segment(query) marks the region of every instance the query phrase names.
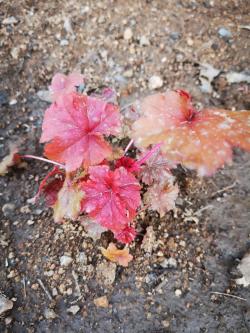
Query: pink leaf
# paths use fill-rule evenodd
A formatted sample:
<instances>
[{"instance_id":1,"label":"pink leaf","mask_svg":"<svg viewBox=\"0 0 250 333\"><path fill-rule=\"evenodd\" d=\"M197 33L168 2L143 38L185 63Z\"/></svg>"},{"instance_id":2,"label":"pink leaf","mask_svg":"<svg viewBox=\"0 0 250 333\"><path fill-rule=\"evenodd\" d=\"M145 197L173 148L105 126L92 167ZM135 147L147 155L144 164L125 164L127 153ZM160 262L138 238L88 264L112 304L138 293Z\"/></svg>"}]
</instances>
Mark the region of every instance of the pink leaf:
<instances>
[{"instance_id":1,"label":"pink leaf","mask_svg":"<svg viewBox=\"0 0 250 333\"><path fill-rule=\"evenodd\" d=\"M174 163L180 163L189 168L198 170L199 175L211 175L220 167L226 163L230 163L232 159L232 147L237 146L250 151L250 133L249 118L250 112L246 111L233 111L213 109L205 109L199 112L193 107L189 94L183 91L171 91L164 94L157 94L147 97L141 101L140 107L142 115L133 125L133 129L132 136L135 140L136 145L140 147L147 147L152 144L163 142L161 149L168 160Z\"/></svg>"},{"instance_id":2,"label":"pink leaf","mask_svg":"<svg viewBox=\"0 0 250 333\"><path fill-rule=\"evenodd\" d=\"M140 204L140 186L135 177L125 169L121 167L112 172L108 166L96 166L89 168L90 179L82 184L82 188L85 193L85 197L82 204L82 209L103 226L111 230L116 234L122 232L129 224L131 220L136 214L136 210Z\"/></svg>"},{"instance_id":3,"label":"pink leaf","mask_svg":"<svg viewBox=\"0 0 250 333\"><path fill-rule=\"evenodd\" d=\"M177 198L179 190L177 185L174 185L169 183L165 183L159 184L160 183L156 183L149 187L149 188L145 195L145 203L148 204L150 209L155 210L160 213L161 218L168 211L169 211L175 208L175 202Z\"/></svg>"},{"instance_id":4,"label":"pink leaf","mask_svg":"<svg viewBox=\"0 0 250 333\"><path fill-rule=\"evenodd\" d=\"M55 74L55 75L52 80L51 86L49 88L52 93L52 100L55 101L65 94L70 93L76 91L76 86L83 84L84 80L84 79L83 75L77 72L73 72L67 76L63 74L59 73Z\"/></svg>"},{"instance_id":5,"label":"pink leaf","mask_svg":"<svg viewBox=\"0 0 250 333\"><path fill-rule=\"evenodd\" d=\"M143 182L148 185L151 185L155 182L162 183L168 181L169 183L173 183L174 179L174 177L170 171L170 167L173 167L167 160L160 151L158 151L147 160L144 165L141 166L140 174Z\"/></svg>"},{"instance_id":6,"label":"pink leaf","mask_svg":"<svg viewBox=\"0 0 250 333\"><path fill-rule=\"evenodd\" d=\"M45 147L45 155L49 158L58 162L66 164L67 171L73 171L80 167L82 164L86 167L102 162L104 158L108 157L112 152L111 148L104 139L103 135L117 134L120 124L118 109L115 105L84 95L80 95L76 93L72 93L64 96L57 102L52 104L46 111L43 123L41 142L51 141Z\"/></svg>"}]
</instances>

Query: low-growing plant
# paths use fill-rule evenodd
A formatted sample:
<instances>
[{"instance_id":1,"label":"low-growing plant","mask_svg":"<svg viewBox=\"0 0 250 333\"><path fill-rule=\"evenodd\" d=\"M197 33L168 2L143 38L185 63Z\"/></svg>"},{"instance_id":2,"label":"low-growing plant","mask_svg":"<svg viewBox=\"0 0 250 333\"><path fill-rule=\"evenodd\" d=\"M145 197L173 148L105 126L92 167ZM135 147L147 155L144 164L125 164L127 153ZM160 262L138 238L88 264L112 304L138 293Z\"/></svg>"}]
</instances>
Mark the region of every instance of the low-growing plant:
<instances>
[{"instance_id":1,"label":"low-growing plant","mask_svg":"<svg viewBox=\"0 0 250 333\"><path fill-rule=\"evenodd\" d=\"M29 155L20 156L15 147L0 165L1 174L6 173L9 167L27 158L33 158L53 164L53 168L42 181L34 200L38 201L43 196L47 205L53 208L55 222L61 222L65 219L75 220L79 219L85 226L96 224L102 226L101 231L111 230L118 241L124 244L132 242L136 235L136 214L144 202L145 208L156 210L161 216L175 207L175 201L178 195L178 186L170 170L180 164L188 168L197 170L200 176L209 176L214 174L219 168L232 161L232 148L237 146L250 152L250 128L248 111L233 111L213 109L196 110L192 104L190 94L181 90L169 91L148 96L127 107L129 111L124 115L120 115L115 92L108 87L99 94L87 94L84 90L84 79L80 73L73 73L68 76L56 73L50 87L52 105L45 111L40 142L45 143L44 154L46 158ZM122 137L125 122L131 139L124 151L116 144ZM113 245L108 250L102 249L103 253L114 260L124 253ZM136 157L127 156L131 146L136 147Z\"/></svg>"}]
</instances>

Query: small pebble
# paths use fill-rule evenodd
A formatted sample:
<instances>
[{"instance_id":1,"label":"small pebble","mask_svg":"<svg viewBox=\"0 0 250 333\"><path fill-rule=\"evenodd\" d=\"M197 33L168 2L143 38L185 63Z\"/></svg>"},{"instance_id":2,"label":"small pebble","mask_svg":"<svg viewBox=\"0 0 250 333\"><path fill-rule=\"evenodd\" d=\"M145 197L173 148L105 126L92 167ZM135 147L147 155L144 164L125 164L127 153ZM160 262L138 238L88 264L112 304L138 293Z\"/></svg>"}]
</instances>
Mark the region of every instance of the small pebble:
<instances>
[{"instance_id":1,"label":"small pebble","mask_svg":"<svg viewBox=\"0 0 250 333\"><path fill-rule=\"evenodd\" d=\"M162 87L163 85L163 81L161 77L156 75L155 75L153 76L149 79L149 81L148 86L150 90L154 90Z\"/></svg>"},{"instance_id":2,"label":"small pebble","mask_svg":"<svg viewBox=\"0 0 250 333\"><path fill-rule=\"evenodd\" d=\"M141 42L139 42L141 46L149 46L150 44L150 43L149 39L145 36L141 36L140 41Z\"/></svg>"},{"instance_id":3,"label":"small pebble","mask_svg":"<svg viewBox=\"0 0 250 333\"><path fill-rule=\"evenodd\" d=\"M63 266L69 266L72 262L73 261L72 257L65 255L64 255L60 257L60 265Z\"/></svg>"},{"instance_id":4,"label":"small pebble","mask_svg":"<svg viewBox=\"0 0 250 333\"><path fill-rule=\"evenodd\" d=\"M175 259L171 257L166 259L160 264L162 266L160 267L167 268L175 268L177 267L177 263L176 259Z\"/></svg>"},{"instance_id":5,"label":"small pebble","mask_svg":"<svg viewBox=\"0 0 250 333\"><path fill-rule=\"evenodd\" d=\"M175 295L178 297L180 297L182 295L182 291L180 289L176 289L175 291Z\"/></svg>"},{"instance_id":6,"label":"small pebble","mask_svg":"<svg viewBox=\"0 0 250 333\"><path fill-rule=\"evenodd\" d=\"M106 296L104 296L94 299L94 303L97 307L101 307L106 308L110 305L109 304L108 300Z\"/></svg>"},{"instance_id":7,"label":"small pebble","mask_svg":"<svg viewBox=\"0 0 250 333\"><path fill-rule=\"evenodd\" d=\"M74 305L72 306L66 310L68 311L66 312L73 314L74 315L79 312L80 308L78 305Z\"/></svg>"},{"instance_id":8,"label":"small pebble","mask_svg":"<svg viewBox=\"0 0 250 333\"><path fill-rule=\"evenodd\" d=\"M49 320L51 319L55 319L57 316L53 309L45 309L44 314L45 318Z\"/></svg>"},{"instance_id":9,"label":"small pebble","mask_svg":"<svg viewBox=\"0 0 250 333\"><path fill-rule=\"evenodd\" d=\"M131 28L126 28L124 32L123 36L125 40L129 40L133 37L133 33Z\"/></svg>"},{"instance_id":10,"label":"small pebble","mask_svg":"<svg viewBox=\"0 0 250 333\"><path fill-rule=\"evenodd\" d=\"M18 23L18 21L14 16L11 16L6 18L2 21L3 26L4 25L14 24Z\"/></svg>"},{"instance_id":11,"label":"small pebble","mask_svg":"<svg viewBox=\"0 0 250 333\"><path fill-rule=\"evenodd\" d=\"M223 27L221 27L218 31L218 32L220 36L220 37L225 38L230 38L232 36L231 32L227 29Z\"/></svg>"},{"instance_id":12,"label":"small pebble","mask_svg":"<svg viewBox=\"0 0 250 333\"><path fill-rule=\"evenodd\" d=\"M13 302L6 297L4 295L0 294L0 315L1 315L5 312L13 308Z\"/></svg>"}]
</instances>

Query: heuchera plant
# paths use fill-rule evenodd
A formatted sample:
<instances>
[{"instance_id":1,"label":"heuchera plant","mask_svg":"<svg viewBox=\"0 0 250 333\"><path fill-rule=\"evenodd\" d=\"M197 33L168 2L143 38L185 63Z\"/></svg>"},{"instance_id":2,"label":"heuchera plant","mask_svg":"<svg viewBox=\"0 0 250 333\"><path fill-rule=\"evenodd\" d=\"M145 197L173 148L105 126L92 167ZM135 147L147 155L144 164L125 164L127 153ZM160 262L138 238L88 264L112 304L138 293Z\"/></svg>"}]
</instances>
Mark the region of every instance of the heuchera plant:
<instances>
[{"instance_id":1,"label":"heuchera plant","mask_svg":"<svg viewBox=\"0 0 250 333\"><path fill-rule=\"evenodd\" d=\"M200 176L208 176L214 174L216 170L232 160L232 147L237 146L250 151L250 135L249 112L206 109L199 111L192 105L190 96L187 92L179 90L160 93L146 97L131 107L133 122L130 132L131 140L123 153L112 145L112 137L121 135L122 122L114 91L109 88L104 89L101 95L89 95L81 92L84 83L82 75L76 72L66 76L60 73L54 76L50 89L52 97L52 104L45 112L40 143L45 143L44 152L46 158L29 155L21 156L25 158L35 158L55 165L40 184L35 200L43 196L47 205L53 208L55 222L62 222L64 218L74 220L79 218L86 227L94 223L100 225L102 230L111 230L118 241L125 244L132 242L137 234L135 224L137 212L143 201L146 208L156 210L162 216L168 211L174 208L178 192L178 187L170 170L180 164L188 168L197 170ZM11 153L0 165L1 174L5 173L8 167L21 160L15 148ZM103 252L114 261L125 253L124 266L131 260L127 252L121 252L113 245ZM137 149L137 158L127 156L128 151L133 144Z\"/></svg>"}]
</instances>

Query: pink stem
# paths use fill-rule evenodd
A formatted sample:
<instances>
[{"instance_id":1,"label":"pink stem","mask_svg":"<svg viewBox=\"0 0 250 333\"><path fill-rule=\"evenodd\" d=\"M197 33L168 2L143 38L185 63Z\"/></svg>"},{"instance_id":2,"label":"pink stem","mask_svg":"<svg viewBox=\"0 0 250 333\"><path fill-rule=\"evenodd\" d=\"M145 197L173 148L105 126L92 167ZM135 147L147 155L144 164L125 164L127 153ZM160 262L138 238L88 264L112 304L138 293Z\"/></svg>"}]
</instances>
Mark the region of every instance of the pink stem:
<instances>
[{"instance_id":1,"label":"pink stem","mask_svg":"<svg viewBox=\"0 0 250 333\"><path fill-rule=\"evenodd\" d=\"M152 156L155 152L159 150L162 144L163 143L160 143L156 145L148 152L139 160L135 163L139 166L141 165Z\"/></svg>"},{"instance_id":2,"label":"pink stem","mask_svg":"<svg viewBox=\"0 0 250 333\"><path fill-rule=\"evenodd\" d=\"M134 141L132 138L125 149L124 154L125 155L132 145Z\"/></svg>"},{"instance_id":3,"label":"pink stem","mask_svg":"<svg viewBox=\"0 0 250 333\"><path fill-rule=\"evenodd\" d=\"M64 165L54 161L47 159L37 156L31 155L24 155L20 156L23 158L27 158L39 160L45 162L56 165L64 169L65 169L65 166Z\"/></svg>"}]
</instances>

